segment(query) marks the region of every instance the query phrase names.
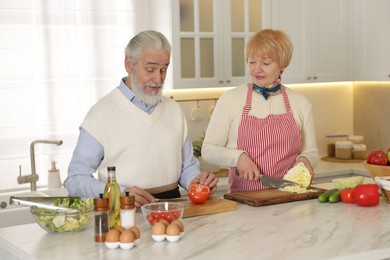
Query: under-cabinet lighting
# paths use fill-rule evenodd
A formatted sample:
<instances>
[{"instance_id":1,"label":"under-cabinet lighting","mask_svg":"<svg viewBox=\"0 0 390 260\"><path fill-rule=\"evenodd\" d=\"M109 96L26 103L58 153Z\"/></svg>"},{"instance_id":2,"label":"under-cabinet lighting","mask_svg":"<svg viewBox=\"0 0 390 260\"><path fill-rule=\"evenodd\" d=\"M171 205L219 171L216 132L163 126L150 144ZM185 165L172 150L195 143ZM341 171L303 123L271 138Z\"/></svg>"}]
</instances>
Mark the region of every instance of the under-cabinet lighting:
<instances>
[{"instance_id":1,"label":"under-cabinet lighting","mask_svg":"<svg viewBox=\"0 0 390 260\"><path fill-rule=\"evenodd\" d=\"M206 100L216 100L226 91L235 87L216 87L212 88L203 88L181 89L167 89L163 90L163 95L167 97L171 98L177 101L183 101ZM341 82L331 82L313 83L291 84L284 84L288 87L291 87L292 89L305 88L314 88L339 87L358 87L359 85L370 86L377 86L390 87L390 81L343 81Z\"/></svg>"}]
</instances>

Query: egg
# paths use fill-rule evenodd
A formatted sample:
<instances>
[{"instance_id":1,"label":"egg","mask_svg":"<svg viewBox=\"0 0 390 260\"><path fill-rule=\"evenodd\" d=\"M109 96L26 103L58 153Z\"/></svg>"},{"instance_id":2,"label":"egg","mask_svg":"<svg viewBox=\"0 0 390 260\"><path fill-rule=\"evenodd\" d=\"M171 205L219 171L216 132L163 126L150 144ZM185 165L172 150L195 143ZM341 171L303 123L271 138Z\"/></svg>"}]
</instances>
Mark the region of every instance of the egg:
<instances>
[{"instance_id":1,"label":"egg","mask_svg":"<svg viewBox=\"0 0 390 260\"><path fill-rule=\"evenodd\" d=\"M121 234L119 239L120 243L130 243L134 242L135 238L133 232L130 230L124 230Z\"/></svg>"},{"instance_id":2,"label":"egg","mask_svg":"<svg viewBox=\"0 0 390 260\"><path fill-rule=\"evenodd\" d=\"M180 232L184 232L184 224L179 220L176 219L172 221L171 224L175 224L175 225L179 226L180 230Z\"/></svg>"},{"instance_id":3,"label":"egg","mask_svg":"<svg viewBox=\"0 0 390 260\"><path fill-rule=\"evenodd\" d=\"M121 233L126 229L122 226L118 226L114 228L119 231Z\"/></svg>"},{"instance_id":4,"label":"egg","mask_svg":"<svg viewBox=\"0 0 390 260\"><path fill-rule=\"evenodd\" d=\"M157 223L153 225L152 232L153 235L165 235L166 229L166 228L165 224L161 222L157 222Z\"/></svg>"},{"instance_id":5,"label":"egg","mask_svg":"<svg viewBox=\"0 0 390 260\"><path fill-rule=\"evenodd\" d=\"M158 222L161 222L165 224L165 226L168 226L170 223L165 219L161 218Z\"/></svg>"},{"instance_id":6,"label":"egg","mask_svg":"<svg viewBox=\"0 0 390 260\"><path fill-rule=\"evenodd\" d=\"M119 241L120 233L118 230L114 229L110 230L106 235L106 242L117 242Z\"/></svg>"},{"instance_id":7,"label":"egg","mask_svg":"<svg viewBox=\"0 0 390 260\"><path fill-rule=\"evenodd\" d=\"M169 224L166 229L166 235L169 236L176 236L180 235L180 227L178 225L174 224Z\"/></svg>"},{"instance_id":8,"label":"egg","mask_svg":"<svg viewBox=\"0 0 390 260\"><path fill-rule=\"evenodd\" d=\"M140 230L135 226L133 226L128 229L131 231L132 231L135 237L135 239L139 239L140 237Z\"/></svg>"}]
</instances>

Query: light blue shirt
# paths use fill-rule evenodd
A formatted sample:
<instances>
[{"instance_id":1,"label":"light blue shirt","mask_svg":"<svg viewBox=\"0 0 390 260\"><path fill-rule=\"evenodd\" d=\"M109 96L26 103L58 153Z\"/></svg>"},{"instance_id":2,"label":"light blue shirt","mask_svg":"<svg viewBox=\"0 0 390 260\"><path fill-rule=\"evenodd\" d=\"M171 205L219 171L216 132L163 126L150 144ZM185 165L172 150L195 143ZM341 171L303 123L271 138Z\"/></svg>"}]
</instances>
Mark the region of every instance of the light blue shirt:
<instances>
[{"instance_id":1,"label":"light blue shirt","mask_svg":"<svg viewBox=\"0 0 390 260\"><path fill-rule=\"evenodd\" d=\"M84 129L80 128L79 136L68 170L68 175L64 183L65 186L71 196L90 197L98 197L100 193L104 193L105 182L100 181L93 176L104 157L104 148L97 140ZM200 171L199 166L199 162L193 154L193 147L191 142L188 135L182 148L182 162L181 175L179 181L180 186L187 190L193 178L197 176ZM150 114L154 111L156 105L148 106L134 96L134 92L126 86L124 82L127 79L123 77L118 88L125 97L131 102L144 111ZM127 186L120 185L121 191L123 191Z\"/></svg>"}]
</instances>

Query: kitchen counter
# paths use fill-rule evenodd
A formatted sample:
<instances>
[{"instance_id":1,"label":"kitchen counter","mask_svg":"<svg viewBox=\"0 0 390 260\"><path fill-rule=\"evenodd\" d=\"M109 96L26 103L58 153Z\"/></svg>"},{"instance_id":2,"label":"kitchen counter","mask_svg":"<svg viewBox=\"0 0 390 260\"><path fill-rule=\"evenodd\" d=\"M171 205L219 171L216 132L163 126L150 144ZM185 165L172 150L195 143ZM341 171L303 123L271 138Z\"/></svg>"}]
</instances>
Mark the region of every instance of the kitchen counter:
<instances>
[{"instance_id":1,"label":"kitchen counter","mask_svg":"<svg viewBox=\"0 0 390 260\"><path fill-rule=\"evenodd\" d=\"M216 258L221 259L382 259L390 256L390 220L389 215L390 205L382 199L379 205L375 207L360 207L354 204L336 203L337 204L321 203L315 199L311 200L260 207L253 207L242 204L237 205L239 210L209 215L182 219L185 226L185 234L183 238L175 243L153 241L150 234L150 228L138 211L136 215L136 222L141 231L141 240L139 244L130 250L114 249L107 249L103 243L93 242L93 222L88 228L81 232L62 234L47 233L36 224L30 224L4 228L0 229L0 259L122 259L126 258L147 259L204 259ZM317 185L323 188L331 188L334 184L328 183ZM366 178L365 183L372 182L371 178Z\"/></svg>"}]
</instances>

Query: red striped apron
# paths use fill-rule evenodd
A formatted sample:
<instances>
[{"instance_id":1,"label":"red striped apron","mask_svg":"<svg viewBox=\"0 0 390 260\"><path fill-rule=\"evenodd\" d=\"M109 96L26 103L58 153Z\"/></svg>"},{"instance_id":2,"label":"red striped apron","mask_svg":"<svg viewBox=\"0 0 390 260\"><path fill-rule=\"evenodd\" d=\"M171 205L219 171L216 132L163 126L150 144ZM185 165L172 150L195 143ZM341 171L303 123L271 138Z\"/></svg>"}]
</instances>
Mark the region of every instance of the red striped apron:
<instances>
[{"instance_id":1,"label":"red striped apron","mask_svg":"<svg viewBox=\"0 0 390 260\"><path fill-rule=\"evenodd\" d=\"M291 109L288 97L285 90L284 86L280 87L286 109L286 113L277 115L271 114L264 118L258 118L248 114L251 108L253 88L253 84L248 84L248 89L245 107L243 110L241 122L238 129L237 146L238 149L246 151L249 156L258 166L261 174L275 177L282 178L286 173L295 163L297 156L300 152L301 148L301 138L300 131L294 119ZM239 178L236 174L236 167L230 168L229 177L229 188L230 192L250 191L268 188L267 186L262 185L260 181L252 181Z\"/></svg>"}]
</instances>

